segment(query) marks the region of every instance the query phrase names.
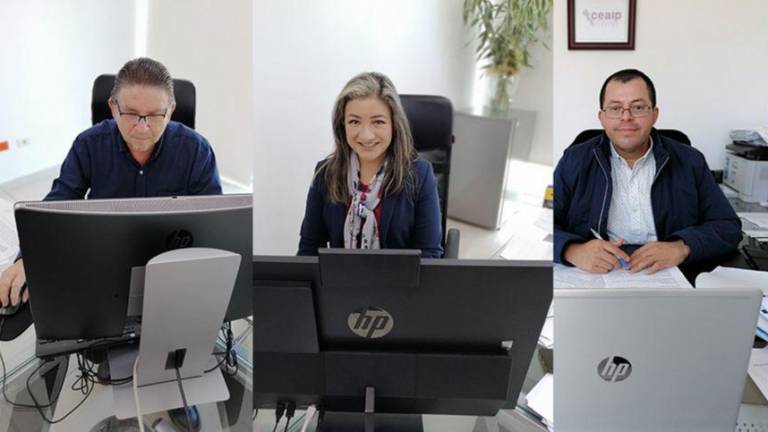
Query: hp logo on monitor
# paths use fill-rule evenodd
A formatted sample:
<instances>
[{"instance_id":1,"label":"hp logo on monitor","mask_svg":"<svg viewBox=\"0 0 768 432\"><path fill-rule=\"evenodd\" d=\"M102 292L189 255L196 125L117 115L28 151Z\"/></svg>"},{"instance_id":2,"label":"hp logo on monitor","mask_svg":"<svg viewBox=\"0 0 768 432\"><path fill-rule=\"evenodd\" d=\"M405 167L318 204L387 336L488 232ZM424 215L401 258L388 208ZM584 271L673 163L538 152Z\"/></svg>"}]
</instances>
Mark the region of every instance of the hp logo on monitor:
<instances>
[{"instance_id":1,"label":"hp logo on monitor","mask_svg":"<svg viewBox=\"0 0 768 432\"><path fill-rule=\"evenodd\" d=\"M632 369L631 363L625 358L618 356L612 356L603 359L599 364L597 368L598 375L604 380L608 382L619 382L625 380L631 375Z\"/></svg>"},{"instance_id":2,"label":"hp logo on monitor","mask_svg":"<svg viewBox=\"0 0 768 432\"><path fill-rule=\"evenodd\" d=\"M167 236L166 241L166 249L171 250L192 247L194 243L194 238L191 232L183 229L173 231Z\"/></svg>"},{"instance_id":3,"label":"hp logo on monitor","mask_svg":"<svg viewBox=\"0 0 768 432\"><path fill-rule=\"evenodd\" d=\"M348 316L348 326L352 332L361 337L372 339L380 338L387 335L392 329L394 323L391 315L385 310L381 308L372 307L361 308L354 311Z\"/></svg>"}]
</instances>

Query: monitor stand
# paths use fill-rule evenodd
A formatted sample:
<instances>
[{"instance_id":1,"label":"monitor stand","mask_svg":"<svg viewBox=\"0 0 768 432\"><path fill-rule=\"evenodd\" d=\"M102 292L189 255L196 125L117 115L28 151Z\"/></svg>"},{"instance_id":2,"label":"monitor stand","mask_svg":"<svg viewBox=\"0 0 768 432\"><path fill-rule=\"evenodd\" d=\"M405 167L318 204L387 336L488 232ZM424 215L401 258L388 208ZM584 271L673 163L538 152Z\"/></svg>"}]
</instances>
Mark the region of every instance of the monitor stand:
<instances>
[{"instance_id":1,"label":"monitor stand","mask_svg":"<svg viewBox=\"0 0 768 432\"><path fill-rule=\"evenodd\" d=\"M242 258L239 254L209 248L187 248L169 251L155 256L146 265L142 317L142 328L138 351L135 347L125 347L109 351L109 363L112 380L132 376L135 358L139 357L136 376L141 414L183 407L174 361L181 363L179 370L188 406L228 400L229 394L221 371L215 367L216 361L212 354L218 333L225 316ZM118 420L137 416L132 383L125 384L113 386L115 413ZM203 371L213 368L208 374Z\"/></svg>"},{"instance_id":2,"label":"monitor stand","mask_svg":"<svg viewBox=\"0 0 768 432\"><path fill-rule=\"evenodd\" d=\"M350 432L354 431L375 432L423 432L423 422L422 415L418 414L376 414L374 409L375 391L374 387L366 387L365 402L365 413L333 412L326 412L322 421L321 430L324 432Z\"/></svg>"}]
</instances>

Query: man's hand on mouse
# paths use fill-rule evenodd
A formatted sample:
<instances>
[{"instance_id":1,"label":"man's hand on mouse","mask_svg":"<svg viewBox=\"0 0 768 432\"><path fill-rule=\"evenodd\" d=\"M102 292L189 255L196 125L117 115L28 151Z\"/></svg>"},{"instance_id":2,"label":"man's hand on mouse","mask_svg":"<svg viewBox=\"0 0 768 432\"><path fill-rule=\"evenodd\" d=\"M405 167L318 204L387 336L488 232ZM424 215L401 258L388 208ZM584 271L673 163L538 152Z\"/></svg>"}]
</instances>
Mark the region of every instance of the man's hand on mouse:
<instances>
[{"instance_id":1,"label":"man's hand on mouse","mask_svg":"<svg viewBox=\"0 0 768 432\"><path fill-rule=\"evenodd\" d=\"M20 299L20 291L26 280L25 272L22 258L4 271L0 277L0 302L3 308L10 305L17 305L20 301L27 302L29 295L26 289Z\"/></svg>"}]
</instances>

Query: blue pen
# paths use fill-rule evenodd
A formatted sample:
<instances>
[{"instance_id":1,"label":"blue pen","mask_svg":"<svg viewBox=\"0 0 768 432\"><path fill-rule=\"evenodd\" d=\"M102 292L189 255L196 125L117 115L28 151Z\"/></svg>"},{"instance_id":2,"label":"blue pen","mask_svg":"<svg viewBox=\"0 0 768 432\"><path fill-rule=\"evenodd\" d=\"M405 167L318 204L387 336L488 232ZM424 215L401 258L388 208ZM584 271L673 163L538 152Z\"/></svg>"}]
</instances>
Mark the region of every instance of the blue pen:
<instances>
[{"instance_id":1,"label":"blue pen","mask_svg":"<svg viewBox=\"0 0 768 432\"><path fill-rule=\"evenodd\" d=\"M625 270L629 269L629 265L628 264L624 259L617 256L616 257L619 262ZM603 237L596 231L592 228L590 228L591 233L598 239L601 240L605 241Z\"/></svg>"}]
</instances>

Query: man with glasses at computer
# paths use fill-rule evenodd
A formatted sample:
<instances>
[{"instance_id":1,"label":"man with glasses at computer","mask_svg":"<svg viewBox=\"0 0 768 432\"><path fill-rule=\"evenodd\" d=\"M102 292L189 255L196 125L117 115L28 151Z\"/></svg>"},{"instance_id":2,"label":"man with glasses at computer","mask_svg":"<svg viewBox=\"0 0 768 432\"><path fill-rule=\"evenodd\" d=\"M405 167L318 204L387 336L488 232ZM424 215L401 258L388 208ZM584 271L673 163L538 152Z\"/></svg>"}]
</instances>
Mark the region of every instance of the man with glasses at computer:
<instances>
[{"instance_id":1,"label":"man with glasses at computer","mask_svg":"<svg viewBox=\"0 0 768 432\"><path fill-rule=\"evenodd\" d=\"M96 124L79 135L62 164L60 172L45 200L57 200L169 196L222 194L222 190L214 153L206 139L195 131L179 123L169 120L176 106L172 78L165 66L150 58L137 58L126 63L118 73L108 102L113 118ZM19 259L0 276L0 301L3 307L27 301L28 295L22 288L26 280L22 259Z\"/></svg>"},{"instance_id":2,"label":"man with glasses at computer","mask_svg":"<svg viewBox=\"0 0 768 432\"><path fill-rule=\"evenodd\" d=\"M612 74L601 87L598 117L605 132L592 139L573 145L565 151L556 168L554 182L554 261L595 273L607 273L618 265L635 272L644 271L649 274L666 268L717 257L734 251L741 239L740 220L715 182L703 155L694 148L659 134L653 127L659 115L654 84L643 72L627 69Z\"/></svg>"}]
</instances>

